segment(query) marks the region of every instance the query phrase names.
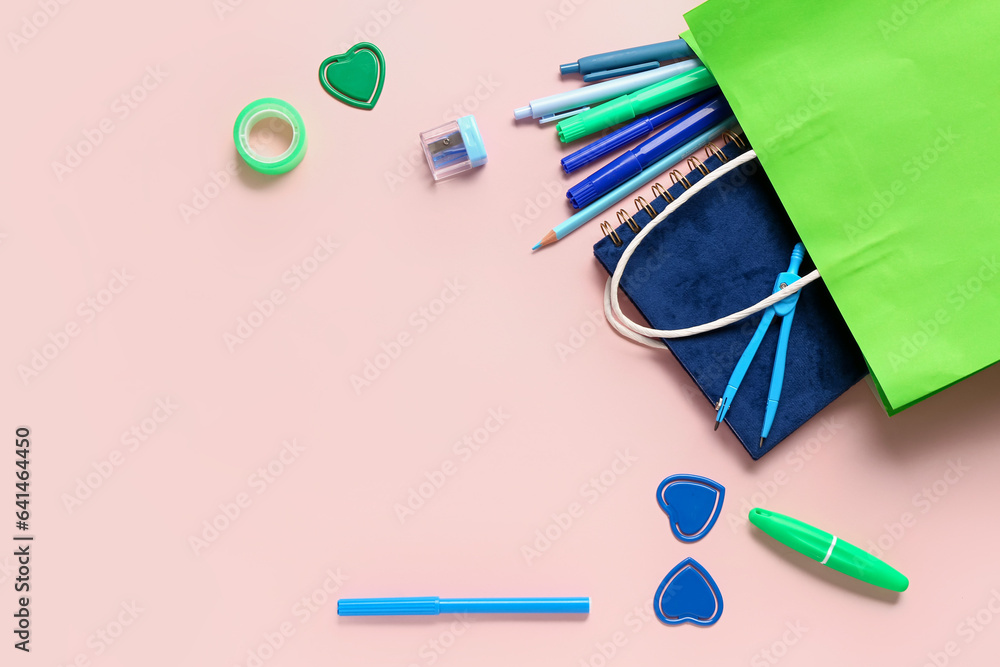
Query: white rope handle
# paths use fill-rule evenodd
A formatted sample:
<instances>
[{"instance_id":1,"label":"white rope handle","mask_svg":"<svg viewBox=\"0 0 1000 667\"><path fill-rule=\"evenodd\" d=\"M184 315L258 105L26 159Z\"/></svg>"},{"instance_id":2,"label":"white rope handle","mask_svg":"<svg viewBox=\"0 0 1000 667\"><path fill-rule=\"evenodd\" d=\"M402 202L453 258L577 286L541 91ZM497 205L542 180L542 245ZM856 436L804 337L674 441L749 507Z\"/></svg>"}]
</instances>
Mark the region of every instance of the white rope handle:
<instances>
[{"instance_id":1,"label":"white rope handle","mask_svg":"<svg viewBox=\"0 0 1000 667\"><path fill-rule=\"evenodd\" d=\"M756 304L740 311L705 324L681 329L661 330L643 326L629 319L621 310L619 296L620 283L629 260L645 237L683 203L709 185L734 169L756 158L755 151L749 150L717 169L688 189L648 223L635 237L626 248L614 272L606 283L604 297L604 311L609 324L622 336L634 342L656 348L666 348L661 338L682 338L722 328L763 310L797 292L820 277L819 271L815 270L776 293L770 295Z\"/></svg>"}]
</instances>

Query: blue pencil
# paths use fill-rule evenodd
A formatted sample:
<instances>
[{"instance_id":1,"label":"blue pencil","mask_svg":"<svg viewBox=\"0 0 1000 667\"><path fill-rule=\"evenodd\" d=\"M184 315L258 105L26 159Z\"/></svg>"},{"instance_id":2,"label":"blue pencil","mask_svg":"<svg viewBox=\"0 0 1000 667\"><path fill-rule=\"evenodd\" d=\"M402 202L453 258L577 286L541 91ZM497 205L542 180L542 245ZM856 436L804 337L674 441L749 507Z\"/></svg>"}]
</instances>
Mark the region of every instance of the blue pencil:
<instances>
[{"instance_id":1,"label":"blue pencil","mask_svg":"<svg viewBox=\"0 0 1000 667\"><path fill-rule=\"evenodd\" d=\"M544 246L550 245L560 240L633 191L659 177L662 173L685 157L690 155L706 144L715 136L735 125L735 119L731 117L697 136L651 166L590 204L548 232L540 242L536 243L532 250L536 250Z\"/></svg>"}]
</instances>

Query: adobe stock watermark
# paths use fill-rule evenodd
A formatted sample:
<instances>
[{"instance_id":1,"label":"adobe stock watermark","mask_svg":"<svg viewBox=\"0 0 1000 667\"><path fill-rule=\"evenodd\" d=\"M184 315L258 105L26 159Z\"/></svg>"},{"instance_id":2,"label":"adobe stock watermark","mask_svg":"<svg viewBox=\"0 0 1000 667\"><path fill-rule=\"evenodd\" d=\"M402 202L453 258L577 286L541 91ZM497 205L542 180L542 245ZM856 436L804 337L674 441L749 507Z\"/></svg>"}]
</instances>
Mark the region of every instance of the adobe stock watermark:
<instances>
[{"instance_id":1,"label":"adobe stock watermark","mask_svg":"<svg viewBox=\"0 0 1000 667\"><path fill-rule=\"evenodd\" d=\"M594 642L594 650L585 658L579 659L579 667L607 667L608 663L617 657L629 643L632 636L636 635L651 624L659 627L659 621L655 614L653 601L647 598L624 614L622 621L623 629L614 630L604 641Z\"/></svg>"},{"instance_id":2,"label":"adobe stock watermark","mask_svg":"<svg viewBox=\"0 0 1000 667\"><path fill-rule=\"evenodd\" d=\"M478 77L478 82L472 93L445 111L442 117L443 122L455 121L464 116L475 113L485 101L489 99L502 84L492 74ZM416 138L409 152L398 156L395 169L384 171L383 177L390 192L394 191L419 169L426 169L426 161L420 139Z\"/></svg>"},{"instance_id":3,"label":"adobe stock watermark","mask_svg":"<svg viewBox=\"0 0 1000 667\"><path fill-rule=\"evenodd\" d=\"M449 625L419 647L417 651L419 662L409 663L408 667L417 667L433 665L445 655L469 629L474 624L471 614L453 614L454 620Z\"/></svg>"},{"instance_id":4,"label":"adobe stock watermark","mask_svg":"<svg viewBox=\"0 0 1000 667\"><path fill-rule=\"evenodd\" d=\"M578 353L598 332L605 318L603 311L594 309L588 312L585 320L570 329L566 342L560 341L555 344L555 351L560 360L564 363L571 357Z\"/></svg>"},{"instance_id":5,"label":"adobe stock watermark","mask_svg":"<svg viewBox=\"0 0 1000 667\"><path fill-rule=\"evenodd\" d=\"M245 4L246 0L212 0L212 8L216 15L218 20L221 21L225 20L227 17Z\"/></svg>"},{"instance_id":6,"label":"adobe stock watermark","mask_svg":"<svg viewBox=\"0 0 1000 667\"><path fill-rule=\"evenodd\" d=\"M71 0L37 0L38 9L29 14L22 17L20 25L16 32L12 31L8 32L8 40L15 55L32 40L62 12L63 7L70 4Z\"/></svg>"},{"instance_id":7,"label":"adobe stock watermark","mask_svg":"<svg viewBox=\"0 0 1000 667\"><path fill-rule=\"evenodd\" d=\"M388 0L383 7L370 10L369 14L371 18L363 24L355 28L351 42L341 42L338 46L338 53L344 53L352 46L360 42L375 41L404 10L405 6L401 0Z\"/></svg>"},{"instance_id":8,"label":"adobe stock watermark","mask_svg":"<svg viewBox=\"0 0 1000 667\"><path fill-rule=\"evenodd\" d=\"M919 356L936 337L952 323L953 317L967 306L1000 272L1000 265L995 256L983 257L979 265L969 278L956 284L946 295L946 305L936 309L926 318L919 318L915 332L902 336L896 349L887 356L893 372L906 365Z\"/></svg>"},{"instance_id":9,"label":"adobe stock watermark","mask_svg":"<svg viewBox=\"0 0 1000 667\"><path fill-rule=\"evenodd\" d=\"M181 202L178 208L180 217L186 224L190 224L191 220L207 210L211 203L218 198L227 187L231 184L243 167L234 159L229 161L223 169L210 171L206 181L200 186L193 188L192 197L189 202Z\"/></svg>"},{"instance_id":10,"label":"adobe stock watermark","mask_svg":"<svg viewBox=\"0 0 1000 667\"><path fill-rule=\"evenodd\" d=\"M752 160L743 164L727 173L725 178L718 180L714 185L721 200L726 201L732 194L737 192L742 188L749 183L751 178L761 171L759 160ZM772 151L778 140L774 139L769 142ZM762 149L757 155L764 153Z\"/></svg>"},{"instance_id":11,"label":"adobe stock watermark","mask_svg":"<svg viewBox=\"0 0 1000 667\"><path fill-rule=\"evenodd\" d=\"M122 448L113 450L104 458L91 464L91 470L81 477L76 477L73 491L64 493L59 497L68 514L72 514L99 489L105 485L115 473L126 461L130 455L140 451L181 406L169 397L155 399L154 406L147 416L123 431L119 439Z\"/></svg>"},{"instance_id":12,"label":"adobe stock watermark","mask_svg":"<svg viewBox=\"0 0 1000 667\"><path fill-rule=\"evenodd\" d=\"M711 357L711 365L706 367L702 376L702 384L708 385L714 385L718 387L716 398L711 400L713 407L718 397L722 395L723 388L731 375L734 367L746 347L745 342L750 339L756 330L759 321L752 318L746 318L738 324L739 331L744 338L737 338L730 342L728 349L719 351ZM700 403L705 399L705 395L697 389L697 386L690 383L685 383L684 392L687 397ZM729 327L737 327L736 322Z\"/></svg>"},{"instance_id":13,"label":"adobe stock watermark","mask_svg":"<svg viewBox=\"0 0 1000 667\"><path fill-rule=\"evenodd\" d=\"M231 354L244 344L268 321L275 315L280 307L287 303L289 295L294 294L331 259L340 246L328 236L316 238L316 242L310 252L290 266L280 277L281 287L275 287L262 298L254 300L248 314L239 317L233 330L224 332L222 337L224 343Z\"/></svg>"},{"instance_id":14,"label":"adobe stock watermark","mask_svg":"<svg viewBox=\"0 0 1000 667\"><path fill-rule=\"evenodd\" d=\"M604 667L618 656L621 650L629 644L629 638L623 630L616 630L604 641L598 641L594 643L594 651L586 658L581 658L579 662L579 667ZM650 608L652 611L652 603Z\"/></svg>"},{"instance_id":15,"label":"adobe stock watermark","mask_svg":"<svg viewBox=\"0 0 1000 667\"><path fill-rule=\"evenodd\" d=\"M801 103L783 116L777 119L774 126L776 135L753 147L758 156L771 154L777 150L780 145L785 143L814 118L820 115L829 107L830 101L834 96L832 91L828 87L826 82L817 82L810 86L808 93ZM754 164L753 170L754 174L758 165Z\"/></svg>"},{"instance_id":16,"label":"adobe stock watermark","mask_svg":"<svg viewBox=\"0 0 1000 667\"><path fill-rule=\"evenodd\" d=\"M881 559L909 533L918 525L920 517L929 513L972 468L962 463L960 459L947 461L948 466L940 476L922 487L920 491L914 494L911 499L911 505L914 511L909 510L902 512L897 520L883 525L884 531L874 539L860 546L873 555Z\"/></svg>"},{"instance_id":17,"label":"adobe stock watermark","mask_svg":"<svg viewBox=\"0 0 1000 667\"><path fill-rule=\"evenodd\" d=\"M121 602L117 611L113 614L112 618L87 637L85 644L88 650L79 652L71 659L65 663L65 667L91 667L95 658L99 658L114 646L145 611L136 601Z\"/></svg>"},{"instance_id":18,"label":"adobe stock watermark","mask_svg":"<svg viewBox=\"0 0 1000 667\"><path fill-rule=\"evenodd\" d=\"M617 451L615 457L607 467L580 485L578 492L580 499L572 501L564 508L550 515L550 520L546 525L536 530L531 540L520 547L520 552L526 563L530 565L544 554L583 518L588 507L593 505L603 498L609 491L632 467L639 459L626 449Z\"/></svg>"},{"instance_id":19,"label":"adobe stock watermark","mask_svg":"<svg viewBox=\"0 0 1000 667\"><path fill-rule=\"evenodd\" d=\"M664 267L668 266L673 253L666 247L670 244L660 244L651 250L644 249L639 260L634 257L629 263L627 285L631 289L644 285L651 279L660 275Z\"/></svg>"},{"instance_id":20,"label":"adobe stock watermark","mask_svg":"<svg viewBox=\"0 0 1000 667\"><path fill-rule=\"evenodd\" d=\"M754 0L733 0L728 7L724 8L713 18L704 22L694 34L696 40L701 47L707 47L725 34L730 26L738 22L752 4Z\"/></svg>"},{"instance_id":21,"label":"adobe stock watermark","mask_svg":"<svg viewBox=\"0 0 1000 667\"><path fill-rule=\"evenodd\" d=\"M158 89L169 73L163 71L160 65L146 67L144 76L138 83L117 97L110 106L109 113L92 126L82 130L80 139L66 146L63 152L62 160L52 160L52 168L58 182L62 182L79 167L114 132L118 129L120 124L129 118L149 96L151 92Z\"/></svg>"},{"instance_id":22,"label":"adobe stock watermark","mask_svg":"<svg viewBox=\"0 0 1000 667\"><path fill-rule=\"evenodd\" d=\"M290 612L292 618L281 621L272 630L261 633L261 641L246 651L245 657L236 667L261 667L275 656L296 633L298 629L306 624L327 605L335 601L335 595L340 592L344 585L350 578L342 572L340 568L327 568L322 582L305 594L292 605Z\"/></svg>"},{"instance_id":23,"label":"adobe stock watermark","mask_svg":"<svg viewBox=\"0 0 1000 667\"><path fill-rule=\"evenodd\" d=\"M16 371L24 386L27 386L52 364L69 346L72 341L81 334L85 327L93 323L98 316L111 306L133 281L135 277L128 273L128 269L112 270L112 276L105 286L79 303L76 309L77 318L71 319L54 331L47 334L45 342L30 351L28 361L17 366Z\"/></svg>"},{"instance_id":24,"label":"adobe stock watermark","mask_svg":"<svg viewBox=\"0 0 1000 667\"><path fill-rule=\"evenodd\" d=\"M765 506L778 495L781 489L787 486L798 472L817 457L827 444L833 441L844 426L836 417L822 417L813 436L790 449L785 456L784 467L775 470L770 477L756 482L756 490L738 500L738 509L727 511L726 521L733 533L744 530L749 523L749 513L753 508ZM737 503L731 502L728 506L732 507Z\"/></svg>"},{"instance_id":25,"label":"adobe stock watermark","mask_svg":"<svg viewBox=\"0 0 1000 667\"><path fill-rule=\"evenodd\" d=\"M927 652L927 659L921 667L945 667L961 654L963 646L967 646L973 643L993 622L1000 614L1000 591L995 587L990 590L990 597L977 609L968 615L956 625L954 632L957 639L949 639L940 649Z\"/></svg>"},{"instance_id":26,"label":"adobe stock watermark","mask_svg":"<svg viewBox=\"0 0 1000 667\"><path fill-rule=\"evenodd\" d=\"M0 585L6 584L17 573L18 567L17 563L7 554L0 563Z\"/></svg>"},{"instance_id":27,"label":"adobe stock watermark","mask_svg":"<svg viewBox=\"0 0 1000 667\"><path fill-rule=\"evenodd\" d=\"M898 32L917 14L919 10L931 0L904 0L894 5L890 13L886 16L878 20L876 24L880 32L885 40L889 40L894 34Z\"/></svg>"},{"instance_id":28,"label":"adobe stock watermark","mask_svg":"<svg viewBox=\"0 0 1000 667\"><path fill-rule=\"evenodd\" d=\"M287 472L288 468L295 464L306 450L305 446L299 444L295 438L283 442L279 452L265 464L259 467L247 477L246 484L248 489L237 493L230 499L218 504L217 511L209 518L203 521L199 530L188 537L188 544L195 556L200 556L240 519L253 504L255 498L263 494Z\"/></svg>"},{"instance_id":29,"label":"adobe stock watermark","mask_svg":"<svg viewBox=\"0 0 1000 667\"><path fill-rule=\"evenodd\" d=\"M438 296L411 312L407 320L408 326L388 340L379 343L380 351L365 359L360 372L351 374L349 381L356 396L360 396L364 390L370 388L390 367L423 334L449 310L462 294L467 290L468 286L462 283L460 277L446 280Z\"/></svg>"},{"instance_id":30,"label":"adobe stock watermark","mask_svg":"<svg viewBox=\"0 0 1000 667\"><path fill-rule=\"evenodd\" d=\"M451 450L455 457L447 457L438 465L423 474L423 479L418 484L409 487L404 501L395 503L393 509L400 523L403 524L427 504L445 485L449 479L457 474L462 465L467 463L490 442L492 438L509 421L510 416L502 406L489 410L486 418L482 424L453 443Z\"/></svg>"},{"instance_id":31,"label":"adobe stock watermark","mask_svg":"<svg viewBox=\"0 0 1000 667\"><path fill-rule=\"evenodd\" d=\"M103 626L89 636L86 642L87 647L91 649L93 657L98 657L102 655L116 643L124 633L127 628L131 627L145 610L134 601L128 602L122 602L116 615Z\"/></svg>"},{"instance_id":32,"label":"adobe stock watermark","mask_svg":"<svg viewBox=\"0 0 1000 667\"><path fill-rule=\"evenodd\" d=\"M555 203L564 200L563 191L559 183L555 181L543 181L535 194L525 197L523 206L520 211L512 213L510 217L515 230L518 234L538 220L543 212Z\"/></svg>"},{"instance_id":33,"label":"adobe stock watermark","mask_svg":"<svg viewBox=\"0 0 1000 667\"><path fill-rule=\"evenodd\" d=\"M544 16L551 31L556 31L559 27L570 19L587 0L560 0L555 7L546 10Z\"/></svg>"},{"instance_id":34,"label":"adobe stock watermark","mask_svg":"<svg viewBox=\"0 0 1000 667\"><path fill-rule=\"evenodd\" d=\"M776 152L814 119L822 115L830 106L830 102L835 96L834 92L825 81L812 82L808 90L803 91L803 96L797 106L792 107L783 115L776 119L772 130L766 139L760 140L752 147L760 159ZM761 170L759 160L751 160L731 171L716 183L717 197L724 201L749 183Z\"/></svg>"},{"instance_id":35,"label":"adobe stock watermark","mask_svg":"<svg viewBox=\"0 0 1000 667\"><path fill-rule=\"evenodd\" d=\"M912 185L918 183L923 177L962 137L958 135L950 128L939 128L935 137L918 153L914 154L901 165L901 176L892 180L885 187L874 190L868 203L858 208L856 220L844 226L844 232L849 242L855 242L873 227L899 199L907 193Z\"/></svg>"},{"instance_id":36,"label":"adobe stock watermark","mask_svg":"<svg viewBox=\"0 0 1000 667\"><path fill-rule=\"evenodd\" d=\"M766 667L778 664L782 659L788 655L792 647L796 646L809 629L799 621L786 621L782 634L768 646L758 651L751 657L750 662L751 667Z\"/></svg>"}]
</instances>

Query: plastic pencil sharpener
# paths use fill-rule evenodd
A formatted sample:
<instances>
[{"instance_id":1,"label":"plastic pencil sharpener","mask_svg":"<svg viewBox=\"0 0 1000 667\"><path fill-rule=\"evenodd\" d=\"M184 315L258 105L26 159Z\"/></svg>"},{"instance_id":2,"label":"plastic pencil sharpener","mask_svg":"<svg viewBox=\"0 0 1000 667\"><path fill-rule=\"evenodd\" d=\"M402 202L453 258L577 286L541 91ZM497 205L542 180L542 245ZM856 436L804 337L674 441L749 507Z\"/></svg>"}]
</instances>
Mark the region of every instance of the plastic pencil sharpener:
<instances>
[{"instance_id":1,"label":"plastic pencil sharpener","mask_svg":"<svg viewBox=\"0 0 1000 667\"><path fill-rule=\"evenodd\" d=\"M487 161L487 155L484 144L474 117L469 115L420 134L420 139L427 162L435 182L484 165Z\"/></svg>"}]
</instances>

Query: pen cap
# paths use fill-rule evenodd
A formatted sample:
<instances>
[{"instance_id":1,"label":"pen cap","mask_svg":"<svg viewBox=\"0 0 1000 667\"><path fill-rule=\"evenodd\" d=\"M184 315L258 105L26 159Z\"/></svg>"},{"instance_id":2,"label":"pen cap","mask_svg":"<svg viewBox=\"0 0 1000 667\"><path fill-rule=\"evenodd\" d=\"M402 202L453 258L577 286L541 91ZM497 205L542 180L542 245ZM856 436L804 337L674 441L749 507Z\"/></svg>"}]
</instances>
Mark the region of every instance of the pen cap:
<instances>
[{"instance_id":1,"label":"pen cap","mask_svg":"<svg viewBox=\"0 0 1000 667\"><path fill-rule=\"evenodd\" d=\"M632 120L636 115L648 112L717 85L716 81L707 68L700 66L663 81L659 82L618 98L562 121L556 126L560 141L567 143L619 123Z\"/></svg>"},{"instance_id":2,"label":"pen cap","mask_svg":"<svg viewBox=\"0 0 1000 667\"><path fill-rule=\"evenodd\" d=\"M909 582L907 577L887 563L858 547L843 540L838 540L826 565L833 569L854 577L873 585L900 593L908 589Z\"/></svg>"},{"instance_id":3,"label":"pen cap","mask_svg":"<svg viewBox=\"0 0 1000 667\"><path fill-rule=\"evenodd\" d=\"M341 616L385 616L408 615L438 615L440 602L439 597L409 597L407 598L372 598L342 599L338 600L337 613Z\"/></svg>"},{"instance_id":4,"label":"pen cap","mask_svg":"<svg viewBox=\"0 0 1000 667\"><path fill-rule=\"evenodd\" d=\"M435 181L441 180L483 165L488 161L484 143L474 117L469 115L420 134L420 141L431 172Z\"/></svg>"},{"instance_id":5,"label":"pen cap","mask_svg":"<svg viewBox=\"0 0 1000 667\"><path fill-rule=\"evenodd\" d=\"M557 614L579 613L584 614L589 613L590 607L590 601L588 597L567 597L563 598L463 598L441 599L440 604L440 613L503 613L540 614L544 613Z\"/></svg>"},{"instance_id":6,"label":"pen cap","mask_svg":"<svg viewBox=\"0 0 1000 667\"><path fill-rule=\"evenodd\" d=\"M755 508L750 511L748 518L753 525L781 543L816 561L822 561L826 556L834 539L832 534L814 527L788 516L760 508Z\"/></svg>"},{"instance_id":7,"label":"pen cap","mask_svg":"<svg viewBox=\"0 0 1000 667\"><path fill-rule=\"evenodd\" d=\"M557 124L557 133L561 142L568 143L620 123L629 121L635 118L635 113L629 96L625 95L583 112Z\"/></svg>"}]
</instances>

